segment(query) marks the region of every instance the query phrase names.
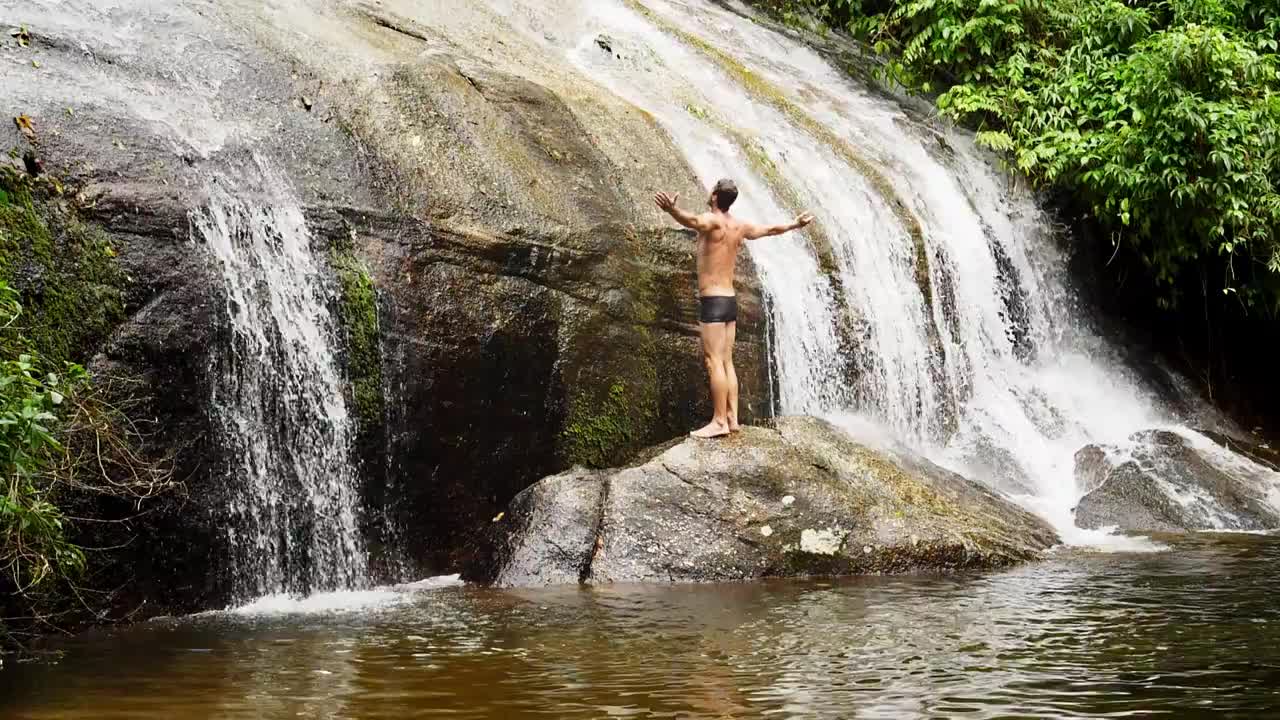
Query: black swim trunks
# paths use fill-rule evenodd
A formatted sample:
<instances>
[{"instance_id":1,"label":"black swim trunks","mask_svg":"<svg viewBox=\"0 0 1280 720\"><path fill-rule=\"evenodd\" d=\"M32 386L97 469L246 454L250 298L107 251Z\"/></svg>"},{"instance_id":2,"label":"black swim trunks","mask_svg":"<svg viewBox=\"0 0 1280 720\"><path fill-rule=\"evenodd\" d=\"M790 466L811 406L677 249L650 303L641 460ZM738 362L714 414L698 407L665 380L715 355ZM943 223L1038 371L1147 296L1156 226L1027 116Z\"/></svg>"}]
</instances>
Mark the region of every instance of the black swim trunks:
<instances>
[{"instance_id":1,"label":"black swim trunks","mask_svg":"<svg viewBox=\"0 0 1280 720\"><path fill-rule=\"evenodd\" d=\"M700 322L706 324L735 322L737 318L737 306L736 297L731 296L700 297Z\"/></svg>"}]
</instances>

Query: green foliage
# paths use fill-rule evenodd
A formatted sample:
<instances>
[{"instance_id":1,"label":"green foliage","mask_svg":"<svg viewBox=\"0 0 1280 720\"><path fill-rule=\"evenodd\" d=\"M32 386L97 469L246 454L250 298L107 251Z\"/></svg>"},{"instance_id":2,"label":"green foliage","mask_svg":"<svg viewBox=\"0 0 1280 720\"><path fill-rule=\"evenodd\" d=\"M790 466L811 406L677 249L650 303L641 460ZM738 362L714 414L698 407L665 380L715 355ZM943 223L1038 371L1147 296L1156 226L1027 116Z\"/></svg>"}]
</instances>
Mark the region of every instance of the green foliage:
<instances>
[{"instance_id":1,"label":"green foliage","mask_svg":"<svg viewBox=\"0 0 1280 720\"><path fill-rule=\"evenodd\" d=\"M79 391L88 380L81 366L68 364L63 375L40 372L38 359L26 354L15 358L0 359L0 467L6 484L0 496L0 571L15 590L22 593L36 589L53 578L78 575L84 568L84 553L67 539L63 516L50 497L54 487L47 477L66 463L67 451L56 436L56 427L65 414L67 395ZM12 324L20 317L22 309L16 291L0 280L0 323Z\"/></svg>"},{"instance_id":2,"label":"green foliage","mask_svg":"<svg viewBox=\"0 0 1280 720\"><path fill-rule=\"evenodd\" d=\"M786 23L799 26L814 24L843 27L860 14L862 3L858 0L766 0L765 5Z\"/></svg>"},{"instance_id":3,"label":"green foliage","mask_svg":"<svg viewBox=\"0 0 1280 720\"><path fill-rule=\"evenodd\" d=\"M0 166L0 461L3 483L0 487L0 617L0 649L17 641L17 635L54 629L87 617L103 617L89 604L95 590L81 586L86 576L86 554L77 544L77 530L60 509L81 503L100 508L92 498L114 497L133 507L174 487L169 457L149 461L138 453L143 438L126 413L141 400L112 391L112 402L77 363L95 352L123 318L123 292L127 279L116 262L114 249L102 231L81 222L61 183L47 175L36 179L9 166Z\"/></svg>"},{"instance_id":4,"label":"green foliage","mask_svg":"<svg viewBox=\"0 0 1280 720\"><path fill-rule=\"evenodd\" d=\"M937 95L939 111L978 130L977 141L1008 156L1011 164L1039 186L1063 189L1092 211L1105 230L1141 257L1166 303L1176 300L1175 286L1187 269L1221 268L1224 292L1237 294L1246 305L1280 308L1280 72L1280 2L1273 0L793 0L777 6L794 17L802 11L848 29L888 59L884 74L907 88Z\"/></svg>"},{"instance_id":5,"label":"green foliage","mask_svg":"<svg viewBox=\"0 0 1280 720\"><path fill-rule=\"evenodd\" d=\"M102 338L122 313L120 286L124 281L112 258L115 254L103 237L83 226L51 199L62 190L55 182L40 183L12 169L0 170L0 465L5 483L0 498L0 577L9 588L21 594L37 593L55 579L73 577L85 569L83 552L67 538L69 527L55 502L56 475L69 467L69 454L59 435L73 409L70 398L88 389L88 378L83 368L69 361L79 350ZM23 287L24 304L15 285Z\"/></svg>"}]
</instances>

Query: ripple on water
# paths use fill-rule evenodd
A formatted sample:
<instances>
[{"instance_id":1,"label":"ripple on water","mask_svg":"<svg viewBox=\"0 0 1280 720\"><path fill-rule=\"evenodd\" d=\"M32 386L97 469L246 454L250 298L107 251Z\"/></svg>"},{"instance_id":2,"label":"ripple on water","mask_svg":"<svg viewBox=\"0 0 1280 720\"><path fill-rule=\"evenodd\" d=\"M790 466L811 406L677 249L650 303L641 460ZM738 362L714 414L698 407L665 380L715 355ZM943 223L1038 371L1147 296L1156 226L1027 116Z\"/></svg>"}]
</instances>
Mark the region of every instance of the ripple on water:
<instances>
[{"instance_id":1,"label":"ripple on water","mask_svg":"<svg viewBox=\"0 0 1280 720\"><path fill-rule=\"evenodd\" d=\"M893 577L705 586L626 586L495 591L454 584L424 592L401 588L304 600L95 633L66 642L58 664L24 665L0 675L13 718L215 718L306 717L380 720L415 715L470 718L727 717L1068 717L1195 716L1197 707L1223 716L1262 717L1278 704L1275 682L1280 672L1280 538L1241 535L1161 538L1171 551L1154 554L1061 551L1045 562L991 575Z\"/></svg>"}]
</instances>

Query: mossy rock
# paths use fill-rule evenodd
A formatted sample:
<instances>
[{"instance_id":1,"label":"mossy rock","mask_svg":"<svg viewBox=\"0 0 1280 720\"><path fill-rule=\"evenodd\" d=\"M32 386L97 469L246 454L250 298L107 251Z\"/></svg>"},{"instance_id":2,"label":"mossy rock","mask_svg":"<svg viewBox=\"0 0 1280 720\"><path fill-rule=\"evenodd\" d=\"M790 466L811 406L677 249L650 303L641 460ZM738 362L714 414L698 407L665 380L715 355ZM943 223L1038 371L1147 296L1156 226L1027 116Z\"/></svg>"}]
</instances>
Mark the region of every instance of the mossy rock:
<instances>
[{"instance_id":1,"label":"mossy rock","mask_svg":"<svg viewBox=\"0 0 1280 720\"><path fill-rule=\"evenodd\" d=\"M627 382L619 381L611 385L601 401L594 404L584 398L585 392L575 400L581 406L573 412L563 434L564 452L573 464L580 464L592 467L606 467L612 459L626 454L637 441L648 435L648 425L653 421L654 403L651 395L656 379L656 371L654 376L629 387Z\"/></svg>"},{"instance_id":2,"label":"mossy rock","mask_svg":"<svg viewBox=\"0 0 1280 720\"><path fill-rule=\"evenodd\" d=\"M505 585L534 585L567 582L718 581L780 576L868 574L998 568L1030 560L1059 541L1046 522L983 486L904 452L874 449L827 422L811 417L777 419L774 429L749 427L733 437L710 441L688 440L652 451L647 460L619 470L570 472L544 481L518 496L489 532L484 559L468 571L473 579ZM583 504L593 498L598 509L592 513Z\"/></svg>"},{"instance_id":3,"label":"mossy rock","mask_svg":"<svg viewBox=\"0 0 1280 720\"><path fill-rule=\"evenodd\" d=\"M378 293L368 269L348 244L341 244L330 252L330 264L338 280L339 292L336 315L343 334L347 374L350 382L351 399L362 435L382 427L385 407L379 316Z\"/></svg>"},{"instance_id":4,"label":"mossy rock","mask_svg":"<svg viewBox=\"0 0 1280 720\"><path fill-rule=\"evenodd\" d=\"M65 362L85 362L124 318L123 293L127 279L115 260L116 252L107 236L99 229L82 221L56 181L33 179L7 167L0 174L0 278L18 291L24 310L14 323L0 331L0 349L9 357L24 353L35 354L56 367Z\"/></svg>"}]
</instances>

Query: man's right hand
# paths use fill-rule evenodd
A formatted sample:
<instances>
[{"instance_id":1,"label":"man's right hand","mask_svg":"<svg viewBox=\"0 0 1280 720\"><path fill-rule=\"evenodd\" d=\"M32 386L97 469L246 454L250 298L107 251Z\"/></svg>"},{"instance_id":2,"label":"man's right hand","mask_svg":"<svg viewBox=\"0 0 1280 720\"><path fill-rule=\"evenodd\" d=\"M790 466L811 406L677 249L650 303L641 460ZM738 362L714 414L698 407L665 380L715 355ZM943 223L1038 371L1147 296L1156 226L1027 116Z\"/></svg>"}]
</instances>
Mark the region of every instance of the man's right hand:
<instances>
[{"instance_id":1,"label":"man's right hand","mask_svg":"<svg viewBox=\"0 0 1280 720\"><path fill-rule=\"evenodd\" d=\"M805 227L813 222L815 218L810 212L803 212L795 219L795 225L799 228Z\"/></svg>"},{"instance_id":2,"label":"man's right hand","mask_svg":"<svg viewBox=\"0 0 1280 720\"><path fill-rule=\"evenodd\" d=\"M659 208L668 213L672 213L676 208L679 197L678 193L673 196L665 192L660 192L655 195L654 201Z\"/></svg>"}]
</instances>

